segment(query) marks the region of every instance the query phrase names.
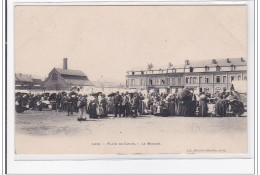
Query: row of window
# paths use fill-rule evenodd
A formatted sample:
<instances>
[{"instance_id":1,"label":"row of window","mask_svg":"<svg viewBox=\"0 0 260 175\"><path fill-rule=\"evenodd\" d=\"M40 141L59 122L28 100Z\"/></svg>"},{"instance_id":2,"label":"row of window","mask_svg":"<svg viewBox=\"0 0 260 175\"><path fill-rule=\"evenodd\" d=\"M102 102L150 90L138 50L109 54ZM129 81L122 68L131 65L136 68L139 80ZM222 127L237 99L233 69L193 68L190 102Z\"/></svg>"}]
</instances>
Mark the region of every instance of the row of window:
<instances>
[{"instance_id":1,"label":"row of window","mask_svg":"<svg viewBox=\"0 0 260 175\"><path fill-rule=\"evenodd\" d=\"M182 85L182 78L180 77L173 77L169 78L156 78L148 79L148 82L146 82L146 79L130 79L129 85L132 86L146 86L147 84L151 86L152 85ZM211 77L204 77L206 78L200 77L199 76L199 81L197 77L186 77L185 79L185 83L188 84L204 83L206 84L211 83L210 78ZM223 75L225 76L215 76L215 83L227 83L227 76ZM231 82L235 80L242 80L241 74L237 76L230 76L230 77L229 81ZM245 80L247 80L247 76L245 74L244 79ZM128 83L126 80L126 85L128 85Z\"/></svg>"},{"instance_id":2,"label":"row of window","mask_svg":"<svg viewBox=\"0 0 260 175\"><path fill-rule=\"evenodd\" d=\"M210 83L210 79L209 77L205 77L204 80L204 82L203 81L202 77L199 77L199 82L198 82L197 77L186 77L186 84L187 84L191 83L189 84L196 83ZM222 76L222 78L221 80L221 76L215 76L215 82L218 83L226 83L227 81L227 76ZM235 80L235 76L231 76L230 78L230 82L234 81ZM241 80L241 75L238 75L237 78L237 80ZM244 76L244 80L247 80L247 78L248 77Z\"/></svg>"},{"instance_id":3,"label":"row of window","mask_svg":"<svg viewBox=\"0 0 260 175\"><path fill-rule=\"evenodd\" d=\"M148 85L152 86L153 85L176 85L174 84L181 85L182 83L182 78L180 77L174 77L170 78L156 78L148 79ZM146 84L146 79L130 79L129 85L132 86L136 86L140 85L141 86L145 86ZM126 85L128 85L128 83L126 80Z\"/></svg>"}]
</instances>

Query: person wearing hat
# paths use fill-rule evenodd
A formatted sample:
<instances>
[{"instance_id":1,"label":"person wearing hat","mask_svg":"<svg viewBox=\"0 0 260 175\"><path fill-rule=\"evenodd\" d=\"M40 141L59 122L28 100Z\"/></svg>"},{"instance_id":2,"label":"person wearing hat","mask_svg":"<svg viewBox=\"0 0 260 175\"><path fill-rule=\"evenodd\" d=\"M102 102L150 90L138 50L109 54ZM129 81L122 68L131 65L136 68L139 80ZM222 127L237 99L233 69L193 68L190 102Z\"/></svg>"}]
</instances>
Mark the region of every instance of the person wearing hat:
<instances>
[{"instance_id":1,"label":"person wearing hat","mask_svg":"<svg viewBox=\"0 0 260 175\"><path fill-rule=\"evenodd\" d=\"M77 103L79 111L78 109L78 121L85 121L86 119L86 111L87 101L86 97L84 97L80 96Z\"/></svg>"},{"instance_id":2,"label":"person wearing hat","mask_svg":"<svg viewBox=\"0 0 260 175\"><path fill-rule=\"evenodd\" d=\"M136 118L138 115L138 111L140 103L140 101L138 97L138 94L135 94L133 100L133 118Z\"/></svg>"},{"instance_id":3,"label":"person wearing hat","mask_svg":"<svg viewBox=\"0 0 260 175\"><path fill-rule=\"evenodd\" d=\"M121 110L122 98L120 94L119 95L119 91L117 91L117 94L116 92L114 103L115 101L115 117L117 117L118 113L120 118L121 116Z\"/></svg>"},{"instance_id":4,"label":"person wearing hat","mask_svg":"<svg viewBox=\"0 0 260 175\"><path fill-rule=\"evenodd\" d=\"M204 117L205 117L209 114L208 113L207 98L205 94L204 93L200 95L199 106L199 116Z\"/></svg>"},{"instance_id":5,"label":"person wearing hat","mask_svg":"<svg viewBox=\"0 0 260 175\"><path fill-rule=\"evenodd\" d=\"M103 116L106 117L107 117L107 107L108 103L106 98L104 94L103 93L101 101L101 105L103 109Z\"/></svg>"},{"instance_id":6,"label":"person wearing hat","mask_svg":"<svg viewBox=\"0 0 260 175\"><path fill-rule=\"evenodd\" d=\"M72 115L73 117L73 112L74 108L73 110L74 104L73 105L74 102L73 95L71 96L69 96L67 100L68 109L67 107L68 111L67 117L68 116Z\"/></svg>"}]
</instances>

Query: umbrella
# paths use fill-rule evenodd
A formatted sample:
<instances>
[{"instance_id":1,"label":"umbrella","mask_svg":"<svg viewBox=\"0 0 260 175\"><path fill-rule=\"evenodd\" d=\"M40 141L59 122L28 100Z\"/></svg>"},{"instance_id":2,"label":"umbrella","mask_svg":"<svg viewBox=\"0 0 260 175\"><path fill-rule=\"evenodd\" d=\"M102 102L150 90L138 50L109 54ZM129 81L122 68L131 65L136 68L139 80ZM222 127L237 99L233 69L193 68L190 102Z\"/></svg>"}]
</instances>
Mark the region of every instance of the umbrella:
<instances>
[{"instance_id":1,"label":"umbrella","mask_svg":"<svg viewBox=\"0 0 260 175\"><path fill-rule=\"evenodd\" d=\"M73 91L69 93L70 96L75 95L77 95L77 93Z\"/></svg>"},{"instance_id":2,"label":"umbrella","mask_svg":"<svg viewBox=\"0 0 260 175\"><path fill-rule=\"evenodd\" d=\"M53 93L49 96L49 100L51 100L55 99L57 95L55 94L57 93Z\"/></svg>"},{"instance_id":3,"label":"umbrella","mask_svg":"<svg viewBox=\"0 0 260 175\"><path fill-rule=\"evenodd\" d=\"M116 93L112 93L107 96L110 97L117 95L116 94Z\"/></svg>"},{"instance_id":4,"label":"umbrella","mask_svg":"<svg viewBox=\"0 0 260 175\"><path fill-rule=\"evenodd\" d=\"M187 89L183 89L179 91L177 96L179 96L177 97L181 100L184 100L191 95L191 92Z\"/></svg>"}]
</instances>

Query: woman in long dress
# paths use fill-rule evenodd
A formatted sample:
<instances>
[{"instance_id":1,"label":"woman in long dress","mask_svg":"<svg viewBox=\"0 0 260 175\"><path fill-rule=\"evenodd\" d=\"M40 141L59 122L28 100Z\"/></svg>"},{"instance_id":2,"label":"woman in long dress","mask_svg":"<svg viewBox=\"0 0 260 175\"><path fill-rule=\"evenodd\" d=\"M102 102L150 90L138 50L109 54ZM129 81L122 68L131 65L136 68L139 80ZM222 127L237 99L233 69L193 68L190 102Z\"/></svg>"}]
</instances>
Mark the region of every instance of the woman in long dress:
<instances>
[{"instance_id":1,"label":"woman in long dress","mask_svg":"<svg viewBox=\"0 0 260 175\"><path fill-rule=\"evenodd\" d=\"M204 94L200 96L199 107L199 116L204 117L205 117L209 114L208 113L207 98Z\"/></svg>"}]
</instances>

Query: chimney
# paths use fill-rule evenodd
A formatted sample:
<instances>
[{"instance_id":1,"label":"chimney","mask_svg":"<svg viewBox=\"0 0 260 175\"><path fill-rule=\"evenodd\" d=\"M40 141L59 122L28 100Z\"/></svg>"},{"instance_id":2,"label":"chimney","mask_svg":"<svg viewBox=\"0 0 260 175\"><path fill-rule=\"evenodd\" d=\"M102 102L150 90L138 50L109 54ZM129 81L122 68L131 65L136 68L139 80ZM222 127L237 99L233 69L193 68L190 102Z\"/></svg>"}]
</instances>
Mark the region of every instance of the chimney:
<instances>
[{"instance_id":1,"label":"chimney","mask_svg":"<svg viewBox=\"0 0 260 175\"><path fill-rule=\"evenodd\" d=\"M241 62L245 62L244 58L242 56L241 58Z\"/></svg>"},{"instance_id":2,"label":"chimney","mask_svg":"<svg viewBox=\"0 0 260 175\"><path fill-rule=\"evenodd\" d=\"M64 58L63 61L63 69L67 70L65 69L69 68L67 66L67 58Z\"/></svg>"},{"instance_id":3,"label":"chimney","mask_svg":"<svg viewBox=\"0 0 260 175\"><path fill-rule=\"evenodd\" d=\"M212 59L212 64L217 64L217 63L216 59Z\"/></svg>"},{"instance_id":4,"label":"chimney","mask_svg":"<svg viewBox=\"0 0 260 175\"><path fill-rule=\"evenodd\" d=\"M227 63L230 63L230 60L231 59L227 58Z\"/></svg>"},{"instance_id":5,"label":"chimney","mask_svg":"<svg viewBox=\"0 0 260 175\"><path fill-rule=\"evenodd\" d=\"M185 66L190 65L190 64L189 60L185 60Z\"/></svg>"}]
</instances>

